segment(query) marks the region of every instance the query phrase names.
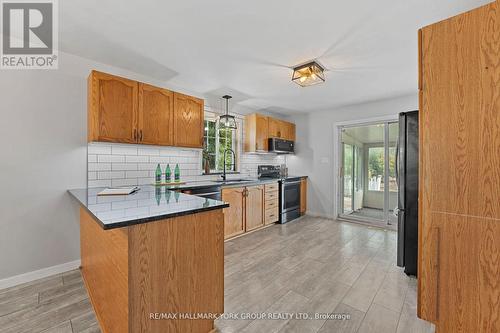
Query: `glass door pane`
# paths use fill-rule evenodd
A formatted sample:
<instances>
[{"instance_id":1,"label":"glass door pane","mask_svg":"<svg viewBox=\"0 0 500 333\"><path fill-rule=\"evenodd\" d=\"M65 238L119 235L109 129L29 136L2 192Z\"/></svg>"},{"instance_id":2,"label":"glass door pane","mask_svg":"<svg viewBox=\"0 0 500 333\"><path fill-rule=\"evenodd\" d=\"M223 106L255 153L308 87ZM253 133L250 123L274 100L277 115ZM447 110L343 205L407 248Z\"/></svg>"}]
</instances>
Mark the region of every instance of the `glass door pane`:
<instances>
[{"instance_id":1,"label":"glass door pane","mask_svg":"<svg viewBox=\"0 0 500 333\"><path fill-rule=\"evenodd\" d=\"M343 214L348 213L353 211L353 165L354 161L353 156L353 145L343 143Z\"/></svg>"},{"instance_id":2,"label":"glass door pane","mask_svg":"<svg viewBox=\"0 0 500 333\"><path fill-rule=\"evenodd\" d=\"M388 209L387 220L387 224L397 227L397 217L394 213L396 208L398 204L398 186L396 178L396 157L397 143L399 135L399 122L388 123L388 165L389 165L387 194L388 198L388 204L387 211Z\"/></svg>"}]
</instances>

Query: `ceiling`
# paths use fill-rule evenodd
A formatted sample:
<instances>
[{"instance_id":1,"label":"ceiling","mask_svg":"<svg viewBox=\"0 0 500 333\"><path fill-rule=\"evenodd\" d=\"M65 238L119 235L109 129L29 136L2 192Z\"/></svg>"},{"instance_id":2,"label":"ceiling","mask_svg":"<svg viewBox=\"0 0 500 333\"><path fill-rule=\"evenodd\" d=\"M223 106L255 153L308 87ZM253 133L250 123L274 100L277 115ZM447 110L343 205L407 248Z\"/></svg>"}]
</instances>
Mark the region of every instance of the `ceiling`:
<instances>
[{"instance_id":1,"label":"ceiling","mask_svg":"<svg viewBox=\"0 0 500 333\"><path fill-rule=\"evenodd\" d=\"M228 93L236 96L235 102L247 108L287 114L326 110L343 105L360 103L416 93L417 85L417 32L418 28L490 2L486 0L350 0L327 0L308 2L293 0L265 0L242 1L226 0L196 1L192 0L174 1L148 0L137 1L123 0L82 0L78 1L59 1L60 21L60 47L62 51L133 71L170 85L208 96L219 96ZM328 70L326 84L303 88L291 82L291 66L317 58Z\"/></svg>"}]
</instances>

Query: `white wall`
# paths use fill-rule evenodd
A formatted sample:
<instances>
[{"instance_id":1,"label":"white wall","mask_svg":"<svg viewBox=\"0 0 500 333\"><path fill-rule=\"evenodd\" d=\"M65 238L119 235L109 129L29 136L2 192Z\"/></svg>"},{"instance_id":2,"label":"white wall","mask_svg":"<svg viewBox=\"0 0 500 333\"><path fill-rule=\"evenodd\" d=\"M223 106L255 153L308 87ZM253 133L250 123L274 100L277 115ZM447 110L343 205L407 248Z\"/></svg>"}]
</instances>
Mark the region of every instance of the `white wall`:
<instances>
[{"instance_id":1,"label":"white wall","mask_svg":"<svg viewBox=\"0 0 500 333\"><path fill-rule=\"evenodd\" d=\"M334 123L344 122L379 117L392 116L397 119L398 113L418 109L418 93L397 98L339 108L329 111L320 111L309 114L294 116L290 118L296 123L297 132L296 145L296 155L287 157L287 162L290 174L309 175L308 189L308 214L335 218L337 205L336 192L337 181L334 169L337 162L334 158Z\"/></svg>"}]
</instances>

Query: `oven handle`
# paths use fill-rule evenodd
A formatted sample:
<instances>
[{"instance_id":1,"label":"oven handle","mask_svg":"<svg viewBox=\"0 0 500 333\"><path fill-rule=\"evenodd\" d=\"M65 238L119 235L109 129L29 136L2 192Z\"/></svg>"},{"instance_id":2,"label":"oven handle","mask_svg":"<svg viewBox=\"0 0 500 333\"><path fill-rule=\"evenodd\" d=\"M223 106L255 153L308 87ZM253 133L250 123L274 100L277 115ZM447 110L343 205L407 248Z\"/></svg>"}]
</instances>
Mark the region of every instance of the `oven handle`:
<instances>
[{"instance_id":1,"label":"oven handle","mask_svg":"<svg viewBox=\"0 0 500 333\"><path fill-rule=\"evenodd\" d=\"M301 181L295 181L291 182L284 182L283 185L289 185L300 184Z\"/></svg>"}]
</instances>

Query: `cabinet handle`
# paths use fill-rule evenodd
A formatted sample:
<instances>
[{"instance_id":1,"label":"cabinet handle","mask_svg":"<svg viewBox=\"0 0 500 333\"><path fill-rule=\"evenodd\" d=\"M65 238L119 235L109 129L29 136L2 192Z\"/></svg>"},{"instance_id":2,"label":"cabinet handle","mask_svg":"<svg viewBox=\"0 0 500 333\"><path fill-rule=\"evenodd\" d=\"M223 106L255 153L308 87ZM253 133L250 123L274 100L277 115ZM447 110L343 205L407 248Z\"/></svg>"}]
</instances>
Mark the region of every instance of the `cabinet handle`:
<instances>
[{"instance_id":1,"label":"cabinet handle","mask_svg":"<svg viewBox=\"0 0 500 333\"><path fill-rule=\"evenodd\" d=\"M141 141L142 143L143 137L143 132L141 128L140 132L140 136L139 141Z\"/></svg>"},{"instance_id":2,"label":"cabinet handle","mask_svg":"<svg viewBox=\"0 0 500 333\"><path fill-rule=\"evenodd\" d=\"M258 150L258 143L256 143L255 146L255 150Z\"/></svg>"},{"instance_id":3,"label":"cabinet handle","mask_svg":"<svg viewBox=\"0 0 500 333\"><path fill-rule=\"evenodd\" d=\"M133 139L136 143L137 141L137 131L138 130L134 129L133 134Z\"/></svg>"}]
</instances>

